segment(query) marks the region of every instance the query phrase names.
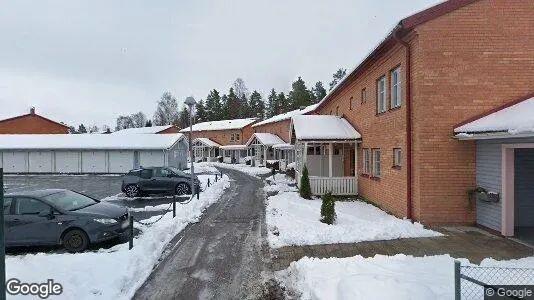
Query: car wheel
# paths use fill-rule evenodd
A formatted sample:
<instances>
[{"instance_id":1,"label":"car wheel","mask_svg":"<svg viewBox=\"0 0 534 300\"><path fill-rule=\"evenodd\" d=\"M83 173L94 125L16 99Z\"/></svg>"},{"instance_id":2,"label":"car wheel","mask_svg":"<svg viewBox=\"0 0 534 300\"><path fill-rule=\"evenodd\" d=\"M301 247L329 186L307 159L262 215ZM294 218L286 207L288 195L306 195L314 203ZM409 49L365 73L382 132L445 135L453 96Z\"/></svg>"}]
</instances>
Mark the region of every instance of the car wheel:
<instances>
[{"instance_id":1,"label":"car wheel","mask_svg":"<svg viewBox=\"0 0 534 300\"><path fill-rule=\"evenodd\" d=\"M181 182L183 183L179 183L176 187L176 194L179 195L184 195L188 193L190 193L190 186L188 184Z\"/></svg>"},{"instance_id":2,"label":"car wheel","mask_svg":"<svg viewBox=\"0 0 534 300\"><path fill-rule=\"evenodd\" d=\"M67 251L72 253L84 251L89 246L89 240L86 233L82 230L78 229L72 229L65 234L63 238L63 244Z\"/></svg>"},{"instance_id":3,"label":"car wheel","mask_svg":"<svg viewBox=\"0 0 534 300\"><path fill-rule=\"evenodd\" d=\"M129 197L131 198L139 196L140 192L139 189L137 185L129 185L125 187L125 194Z\"/></svg>"}]
</instances>

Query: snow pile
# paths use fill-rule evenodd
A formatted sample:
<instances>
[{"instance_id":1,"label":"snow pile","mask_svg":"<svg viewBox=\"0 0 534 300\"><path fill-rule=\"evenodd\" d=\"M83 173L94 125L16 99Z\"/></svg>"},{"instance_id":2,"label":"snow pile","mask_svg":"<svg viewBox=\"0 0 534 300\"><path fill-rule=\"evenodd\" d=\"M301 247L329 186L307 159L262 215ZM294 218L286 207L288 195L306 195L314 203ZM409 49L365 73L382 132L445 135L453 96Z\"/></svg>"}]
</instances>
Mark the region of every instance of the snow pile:
<instances>
[{"instance_id":1,"label":"snow pile","mask_svg":"<svg viewBox=\"0 0 534 300\"><path fill-rule=\"evenodd\" d=\"M454 129L454 133L496 132L507 132L511 134L515 134L529 132L534 132L534 97L533 97L483 117Z\"/></svg>"},{"instance_id":2,"label":"snow pile","mask_svg":"<svg viewBox=\"0 0 534 300\"><path fill-rule=\"evenodd\" d=\"M239 171L255 177L259 176L257 175L262 175L271 173L271 169L270 169L263 167L252 167L248 165L242 164L230 164L215 162L204 162L196 164L195 165L195 173L196 171L196 167L197 165L201 165L202 167L207 166L216 167L224 169L231 169Z\"/></svg>"},{"instance_id":3,"label":"snow pile","mask_svg":"<svg viewBox=\"0 0 534 300\"><path fill-rule=\"evenodd\" d=\"M199 220L204 210L219 199L225 190L230 185L228 176L223 176L223 178L200 194L200 198L185 205L177 205L177 217L172 219L172 212L167 213L160 221L148 227L136 224L143 232L139 237L135 238L133 250L128 250L128 244L121 244L108 249L103 249L96 252L88 252L76 254L49 254L43 253L18 256L7 256L6 261L7 278L17 277L24 282L45 282L50 278L63 285L63 294L53 299L130 299L150 274L165 247L171 239L188 225ZM153 216L154 220L160 216Z\"/></svg>"},{"instance_id":4,"label":"snow pile","mask_svg":"<svg viewBox=\"0 0 534 300\"><path fill-rule=\"evenodd\" d=\"M277 193L282 192L297 191L298 189L295 180L289 177L282 174L277 174L277 175L266 178L266 184L264 188L264 191L268 193Z\"/></svg>"},{"instance_id":5,"label":"snow pile","mask_svg":"<svg viewBox=\"0 0 534 300\"><path fill-rule=\"evenodd\" d=\"M448 255L442 255L422 257L416 257L399 254L394 256L377 255L371 258L364 258L360 256L345 258L332 258L322 259L306 257L292 263L288 269L278 272L277 276L289 288L301 294L302 299L354 300L363 299L427 299L431 300L448 299L454 299L454 258ZM486 267L492 266L534 268L534 257L522 259L507 261L495 261L491 259L484 260L480 265ZM496 279L493 284L510 284L505 275ZM483 299L482 289L480 287L480 295L472 295L477 299ZM470 263L465 259L460 259L463 266Z\"/></svg>"},{"instance_id":6,"label":"snow pile","mask_svg":"<svg viewBox=\"0 0 534 300\"><path fill-rule=\"evenodd\" d=\"M316 139L329 140L353 140L361 138L360 132L359 134L346 119L337 116L329 115L300 115L292 117L293 126L295 131L296 140L312 140Z\"/></svg>"},{"instance_id":7,"label":"snow pile","mask_svg":"<svg viewBox=\"0 0 534 300\"><path fill-rule=\"evenodd\" d=\"M210 174L221 173L212 165L207 164L209 163L204 162L200 162L198 163L194 163L194 168L195 174L200 173L206 173ZM187 170L183 170L185 171L183 172L190 173L190 169L191 165L189 162L189 169ZM199 176L199 180L200 178L202 176Z\"/></svg>"},{"instance_id":8,"label":"snow pile","mask_svg":"<svg viewBox=\"0 0 534 300\"><path fill-rule=\"evenodd\" d=\"M304 245L359 242L363 241L386 240L407 238L440 236L440 233L426 229L419 223L412 224L409 220L396 218L374 206L360 201L350 202L335 202L337 216L336 223L332 226L320 222L320 215L321 199L309 200L301 198L297 192L284 192L267 199L266 221L269 229L268 238L271 247L280 247L292 245Z\"/></svg>"}]
</instances>

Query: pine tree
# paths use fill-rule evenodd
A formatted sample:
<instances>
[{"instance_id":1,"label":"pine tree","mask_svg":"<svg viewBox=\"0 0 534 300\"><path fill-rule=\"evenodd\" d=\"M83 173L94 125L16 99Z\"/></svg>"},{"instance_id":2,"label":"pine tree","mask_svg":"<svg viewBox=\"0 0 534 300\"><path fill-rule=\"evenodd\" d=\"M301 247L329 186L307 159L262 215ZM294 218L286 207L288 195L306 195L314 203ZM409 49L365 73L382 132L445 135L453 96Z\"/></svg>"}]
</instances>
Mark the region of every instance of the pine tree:
<instances>
[{"instance_id":1,"label":"pine tree","mask_svg":"<svg viewBox=\"0 0 534 300\"><path fill-rule=\"evenodd\" d=\"M240 101L232 87L229 91L227 98L225 102L225 107L224 109L226 116L227 119L236 119L238 118L241 111L242 111L242 107L240 107Z\"/></svg>"},{"instance_id":2,"label":"pine tree","mask_svg":"<svg viewBox=\"0 0 534 300\"><path fill-rule=\"evenodd\" d=\"M335 221L336 217L335 206L335 200L330 191L329 193L324 194L322 198L321 213L321 217L320 221L327 224L332 225Z\"/></svg>"},{"instance_id":3,"label":"pine tree","mask_svg":"<svg viewBox=\"0 0 534 300\"><path fill-rule=\"evenodd\" d=\"M212 121L221 120L222 116L222 107L221 97L216 89L213 89L206 98L205 107L206 121Z\"/></svg>"},{"instance_id":4,"label":"pine tree","mask_svg":"<svg viewBox=\"0 0 534 300\"><path fill-rule=\"evenodd\" d=\"M322 100L327 94L326 90L323 86L323 83L320 81L318 81L312 90L314 97L314 103L316 103Z\"/></svg>"},{"instance_id":5,"label":"pine tree","mask_svg":"<svg viewBox=\"0 0 534 300\"><path fill-rule=\"evenodd\" d=\"M201 122L208 121L207 119L205 107L204 102L205 101L201 100L199 101L198 101L195 107L195 115L197 122Z\"/></svg>"},{"instance_id":6,"label":"pine tree","mask_svg":"<svg viewBox=\"0 0 534 300\"><path fill-rule=\"evenodd\" d=\"M277 110L277 114L280 114L288 112L292 110L292 105L290 99L289 100L283 92L280 92L277 97L277 107L276 112Z\"/></svg>"},{"instance_id":7,"label":"pine tree","mask_svg":"<svg viewBox=\"0 0 534 300\"><path fill-rule=\"evenodd\" d=\"M266 115L267 118L270 118L277 114L276 112L277 110L278 104L277 106L278 96L275 90L276 89L272 89L268 97L268 99Z\"/></svg>"},{"instance_id":8,"label":"pine tree","mask_svg":"<svg viewBox=\"0 0 534 300\"><path fill-rule=\"evenodd\" d=\"M312 104L312 93L308 89L304 81L300 76L296 81L292 83L292 89L289 93L290 105L290 110L293 110L308 106Z\"/></svg>"},{"instance_id":9,"label":"pine tree","mask_svg":"<svg viewBox=\"0 0 534 300\"><path fill-rule=\"evenodd\" d=\"M174 121L174 124L178 126L180 128L189 128L190 116L189 112L185 105L184 105L180 111L177 120Z\"/></svg>"},{"instance_id":10,"label":"pine tree","mask_svg":"<svg viewBox=\"0 0 534 300\"><path fill-rule=\"evenodd\" d=\"M75 126L69 126L68 133L71 134L76 134L78 133L74 127Z\"/></svg>"},{"instance_id":11,"label":"pine tree","mask_svg":"<svg viewBox=\"0 0 534 300\"><path fill-rule=\"evenodd\" d=\"M333 74L333 80L329 83L330 89L329 89L330 91L345 77L346 73L346 69L340 68Z\"/></svg>"},{"instance_id":12,"label":"pine tree","mask_svg":"<svg viewBox=\"0 0 534 300\"><path fill-rule=\"evenodd\" d=\"M300 196L305 199L311 199L312 194L311 193L311 188L310 183L308 170L306 165L305 164L302 173L302 177L301 179L299 193L300 191Z\"/></svg>"},{"instance_id":13,"label":"pine tree","mask_svg":"<svg viewBox=\"0 0 534 300\"><path fill-rule=\"evenodd\" d=\"M152 127L152 122L150 119L146 121L145 126L146 127Z\"/></svg>"},{"instance_id":14,"label":"pine tree","mask_svg":"<svg viewBox=\"0 0 534 300\"><path fill-rule=\"evenodd\" d=\"M87 133L86 127L82 124L80 124L77 131L79 132L77 133Z\"/></svg>"},{"instance_id":15,"label":"pine tree","mask_svg":"<svg viewBox=\"0 0 534 300\"><path fill-rule=\"evenodd\" d=\"M230 119L228 104L228 96L224 94L221 97L221 109L217 119L215 120L221 120Z\"/></svg>"},{"instance_id":16,"label":"pine tree","mask_svg":"<svg viewBox=\"0 0 534 300\"><path fill-rule=\"evenodd\" d=\"M252 94L251 93L248 107L249 106L250 113L249 116L252 117L259 117L260 119L264 119L265 115L265 104L260 93L258 91L254 90Z\"/></svg>"}]
</instances>

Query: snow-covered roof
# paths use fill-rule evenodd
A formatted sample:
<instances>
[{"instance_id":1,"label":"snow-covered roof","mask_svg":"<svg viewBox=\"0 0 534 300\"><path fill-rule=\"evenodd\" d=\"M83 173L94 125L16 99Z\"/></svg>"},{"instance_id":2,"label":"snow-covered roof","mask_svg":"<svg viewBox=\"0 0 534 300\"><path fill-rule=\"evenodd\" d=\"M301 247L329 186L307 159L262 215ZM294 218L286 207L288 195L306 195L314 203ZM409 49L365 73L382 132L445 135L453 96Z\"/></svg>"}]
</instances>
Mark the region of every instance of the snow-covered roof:
<instances>
[{"instance_id":1,"label":"snow-covered roof","mask_svg":"<svg viewBox=\"0 0 534 300\"><path fill-rule=\"evenodd\" d=\"M247 149L247 146L245 145L223 145L225 146L220 146L220 149L227 150L243 150Z\"/></svg>"},{"instance_id":2,"label":"snow-covered roof","mask_svg":"<svg viewBox=\"0 0 534 300\"><path fill-rule=\"evenodd\" d=\"M294 149L294 145L286 143L281 143L283 144L276 144L272 146L273 149L284 150L289 150Z\"/></svg>"},{"instance_id":3,"label":"snow-covered roof","mask_svg":"<svg viewBox=\"0 0 534 300\"><path fill-rule=\"evenodd\" d=\"M252 126L253 127L259 126L263 125L282 121L291 119L292 116L306 114L311 112L314 111L318 104L314 104L301 109L299 109L288 112L282 114L276 115L270 118L257 123Z\"/></svg>"},{"instance_id":4,"label":"snow-covered roof","mask_svg":"<svg viewBox=\"0 0 534 300\"><path fill-rule=\"evenodd\" d=\"M47 150L59 150L63 149L68 150L141 150L148 149L161 150L170 148L176 143L182 139L187 140L183 134L168 134L152 135L148 134L138 135L134 137L127 135L99 134L20 134L16 135L4 134L0 134L0 150L30 150L34 149Z\"/></svg>"},{"instance_id":5,"label":"snow-covered roof","mask_svg":"<svg viewBox=\"0 0 534 300\"><path fill-rule=\"evenodd\" d=\"M262 145L267 146L272 146L272 145L284 143L284 142L281 138L274 134L270 133L254 133L246 144L248 146L252 143L254 139L257 139Z\"/></svg>"},{"instance_id":6,"label":"snow-covered roof","mask_svg":"<svg viewBox=\"0 0 534 300\"><path fill-rule=\"evenodd\" d=\"M254 118L248 118L244 119L225 120L205 122L195 124L191 127L193 132L200 131L224 130L240 129L245 127L255 122L257 120ZM188 127L181 130L180 132L189 132L189 127Z\"/></svg>"},{"instance_id":7,"label":"snow-covered roof","mask_svg":"<svg viewBox=\"0 0 534 300\"><path fill-rule=\"evenodd\" d=\"M162 126L155 126L149 127L133 128L123 129L112 133L115 134L155 134L173 127L173 125L164 125Z\"/></svg>"},{"instance_id":8,"label":"snow-covered roof","mask_svg":"<svg viewBox=\"0 0 534 300\"><path fill-rule=\"evenodd\" d=\"M354 129L350 123L345 119L337 116L329 115L300 115L292 117L292 126L295 132L296 138L298 140L355 140L361 138L360 133Z\"/></svg>"},{"instance_id":9,"label":"snow-covered roof","mask_svg":"<svg viewBox=\"0 0 534 300\"><path fill-rule=\"evenodd\" d=\"M489 133L504 133L509 135L513 135L530 133L534 133L534 97L532 97L512 105L503 108L490 114L484 116L463 125L454 128L454 131L457 135L457 137L466 137L470 134L478 134L483 133L487 135ZM499 136L494 134L489 134L492 136Z\"/></svg>"},{"instance_id":10,"label":"snow-covered roof","mask_svg":"<svg viewBox=\"0 0 534 300\"><path fill-rule=\"evenodd\" d=\"M195 141L193 142L197 142L197 141L208 147L220 147L221 145L208 138L197 138L193 140Z\"/></svg>"}]
</instances>

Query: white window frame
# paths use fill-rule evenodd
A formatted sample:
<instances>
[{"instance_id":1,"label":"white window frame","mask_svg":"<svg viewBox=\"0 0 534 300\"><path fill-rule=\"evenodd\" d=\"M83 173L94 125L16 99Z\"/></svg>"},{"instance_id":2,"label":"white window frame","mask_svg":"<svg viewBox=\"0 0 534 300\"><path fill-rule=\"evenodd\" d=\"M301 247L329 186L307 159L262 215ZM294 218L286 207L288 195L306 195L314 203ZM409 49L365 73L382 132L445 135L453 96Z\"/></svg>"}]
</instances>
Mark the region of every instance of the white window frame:
<instances>
[{"instance_id":1,"label":"white window frame","mask_svg":"<svg viewBox=\"0 0 534 300\"><path fill-rule=\"evenodd\" d=\"M370 174L370 162L371 164L370 155L370 151L368 148L364 148L363 151L363 165L364 169L363 170L363 174Z\"/></svg>"},{"instance_id":2,"label":"white window frame","mask_svg":"<svg viewBox=\"0 0 534 300\"><path fill-rule=\"evenodd\" d=\"M230 142L233 142L235 137L234 136L233 132L231 135L230 133Z\"/></svg>"},{"instance_id":3,"label":"white window frame","mask_svg":"<svg viewBox=\"0 0 534 300\"><path fill-rule=\"evenodd\" d=\"M393 151L393 166L396 167L402 167L402 149L400 148L394 148Z\"/></svg>"},{"instance_id":4,"label":"white window frame","mask_svg":"<svg viewBox=\"0 0 534 300\"><path fill-rule=\"evenodd\" d=\"M373 169L373 177L375 177L379 178L381 175L381 154L380 149L372 149L372 153Z\"/></svg>"},{"instance_id":5,"label":"white window frame","mask_svg":"<svg viewBox=\"0 0 534 300\"><path fill-rule=\"evenodd\" d=\"M240 134L238 133L236 133L235 136L236 141L240 141Z\"/></svg>"},{"instance_id":6,"label":"white window frame","mask_svg":"<svg viewBox=\"0 0 534 300\"><path fill-rule=\"evenodd\" d=\"M391 108L396 108L400 107L402 103L401 84L401 68L400 66L395 69L391 71Z\"/></svg>"},{"instance_id":7,"label":"white window frame","mask_svg":"<svg viewBox=\"0 0 534 300\"><path fill-rule=\"evenodd\" d=\"M387 94L387 88L386 90L387 83L386 76L383 76L378 79L376 84L377 90L377 113L382 113L387 111L387 100L386 102Z\"/></svg>"}]
</instances>

